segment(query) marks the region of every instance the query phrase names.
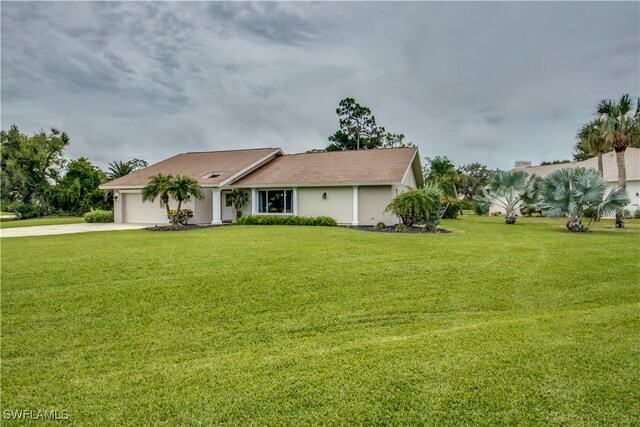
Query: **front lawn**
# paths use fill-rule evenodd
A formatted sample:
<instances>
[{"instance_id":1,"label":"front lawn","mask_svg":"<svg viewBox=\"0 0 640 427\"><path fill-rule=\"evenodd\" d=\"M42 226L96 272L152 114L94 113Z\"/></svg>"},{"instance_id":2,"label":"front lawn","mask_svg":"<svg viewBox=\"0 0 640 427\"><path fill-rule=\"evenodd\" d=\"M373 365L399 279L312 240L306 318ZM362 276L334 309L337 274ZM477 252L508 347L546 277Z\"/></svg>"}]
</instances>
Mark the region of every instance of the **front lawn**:
<instances>
[{"instance_id":1,"label":"front lawn","mask_svg":"<svg viewBox=\"0 0 640 427\"><path fill-rule=\"evenodd\" d=\"M0 228L5 228L28 227L34 226L55 225L68 224L85 223L84 219L81 217L75 217L64 216L60 217L50 217L27 219L0 218Z\"/></svg>"},{"instance_id":2,"label":"front lawn","mask_svg":"<svg viewBox=\"0 0 640 427\"><path fill-rule=\"evenodd\" d=\"M602 221L591 234L567 233L561 220L522 217L514 227L502 224L503 218L467 216L442 223L452 234L394 234L325 227L269 226L235 226L161 234L140 230L6 239L2 240L2 409L67 410L75 425L314 425L318 424L395 425L634 425L640 417L640 222L629 220L627 230L613 230L613 221Z\"/></svg>"}]
</instances>

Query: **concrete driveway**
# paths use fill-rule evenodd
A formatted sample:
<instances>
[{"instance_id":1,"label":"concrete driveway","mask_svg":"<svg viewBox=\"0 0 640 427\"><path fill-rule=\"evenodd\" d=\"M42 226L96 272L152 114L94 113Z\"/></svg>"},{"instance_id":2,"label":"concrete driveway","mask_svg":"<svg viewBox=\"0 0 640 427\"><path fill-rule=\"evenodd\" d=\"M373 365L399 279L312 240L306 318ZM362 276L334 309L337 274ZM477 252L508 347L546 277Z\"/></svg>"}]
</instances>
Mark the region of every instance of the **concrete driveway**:
<instances>
[{"instance_id":1,"label":"concrete driveway","mask_svg":"<svg viewBox=\"0 0 640 427\"><path fill-rule=\"evenodd\" d=\"M0 229L0 237L13 237L36 236L64 234L105 231L124 230L140 229L152 226L154 224L125 224L103 223L79 223L77 224L70 224L24 227L20 227L4 229Z\"/></svg>"}]
</instances>

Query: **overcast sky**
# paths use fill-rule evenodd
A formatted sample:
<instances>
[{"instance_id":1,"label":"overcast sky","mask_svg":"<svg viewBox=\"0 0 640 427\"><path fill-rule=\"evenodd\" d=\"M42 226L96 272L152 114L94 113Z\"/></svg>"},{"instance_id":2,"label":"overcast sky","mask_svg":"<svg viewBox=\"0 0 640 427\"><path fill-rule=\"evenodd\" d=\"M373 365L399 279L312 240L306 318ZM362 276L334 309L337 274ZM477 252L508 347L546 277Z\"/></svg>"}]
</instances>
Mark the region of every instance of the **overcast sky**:
<instances>
[{"instance_id":1,"label":"overcast sky","mask_svg":"<svg viewBox=\"0 0 640 427\"><path fill-rule=\"evenodd\" d=\"M111 160L138 157L154 162L179 152L272 146L290 153L327 146L327 137L339 127L335 110L341 98L350 97L371 108L379 124L419 145L421 156L446 155L458 165L476 161L495 167L510 168L516 159L539 161L570 158L576 129L590 118L599 99L640 94L640 3L579 2L395 3L34 3L1 3L1 118L3 130L14 124L27 133L52 127L67 131L72 139L67 158L86 157L103 167Z\"/></svg>"}]
</instances>

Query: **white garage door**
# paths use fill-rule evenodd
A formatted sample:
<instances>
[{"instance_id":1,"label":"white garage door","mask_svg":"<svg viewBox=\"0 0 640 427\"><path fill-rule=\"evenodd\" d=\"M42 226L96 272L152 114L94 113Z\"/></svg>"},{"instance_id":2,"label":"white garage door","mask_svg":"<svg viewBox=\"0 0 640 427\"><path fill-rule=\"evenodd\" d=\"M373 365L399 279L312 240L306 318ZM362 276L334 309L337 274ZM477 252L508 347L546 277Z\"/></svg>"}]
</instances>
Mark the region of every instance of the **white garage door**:
<instances>
[{"instance_id":1,"label":"white garage door","mask_svg":"<svg viewBox=\"0 0 640 427\"><path fill-rule=\"evenodd\" d=\"M142 200L141 193L123 193L123 200L124 204L123 209L123 222L128 223L157 224L165 224L169 222L166 214L166 210L164 207L160 207L160 202L157 198L154 202L143 202Z\"/></svg>"}]
</instances>

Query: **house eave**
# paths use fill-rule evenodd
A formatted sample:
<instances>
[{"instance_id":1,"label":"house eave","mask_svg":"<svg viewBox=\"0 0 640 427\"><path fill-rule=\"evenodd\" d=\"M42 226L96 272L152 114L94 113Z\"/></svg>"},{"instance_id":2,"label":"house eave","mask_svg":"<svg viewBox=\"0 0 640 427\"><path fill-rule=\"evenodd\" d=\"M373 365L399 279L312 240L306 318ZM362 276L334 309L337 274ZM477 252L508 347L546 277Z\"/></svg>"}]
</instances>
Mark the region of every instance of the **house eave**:
<instances>
[{"instance_id":1,"label":"house eave","mask_svg":"<svg viewBox=\"0 0 640 427\"><path fill-rule=\"evenodd\" d=\"M367 181L365 182L331 182L309 183L261 183L251 184L229 185L225 188L280 188L285 187L290 188L313 187L342 187L365 186L386 186L401 185L401 182L395 181L385 181L377 182Z\"/></svg>"}]
</instances>

